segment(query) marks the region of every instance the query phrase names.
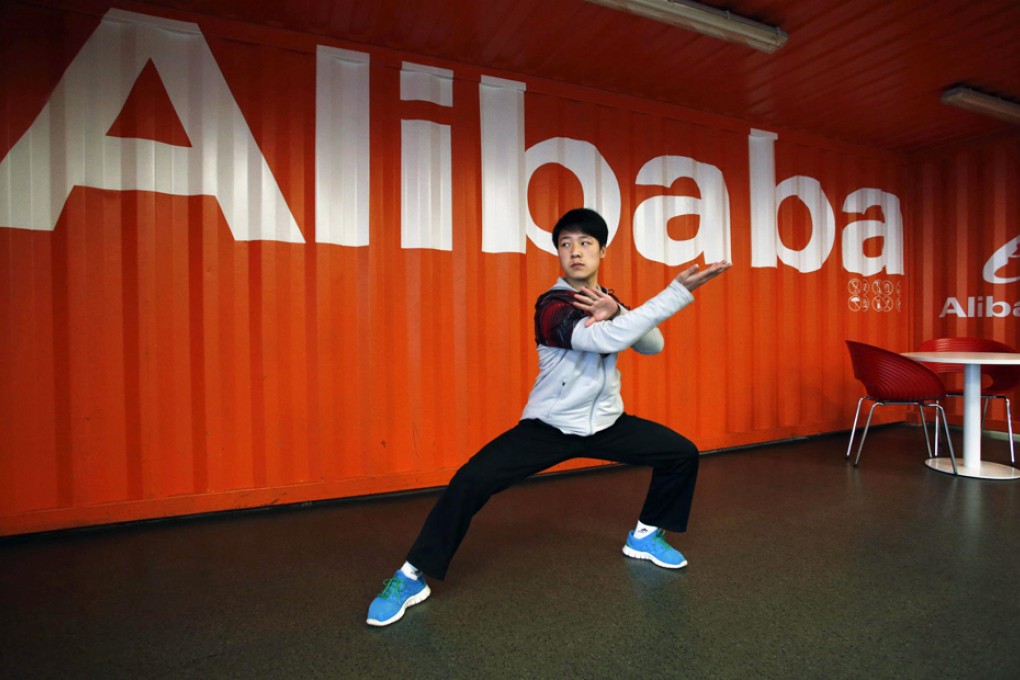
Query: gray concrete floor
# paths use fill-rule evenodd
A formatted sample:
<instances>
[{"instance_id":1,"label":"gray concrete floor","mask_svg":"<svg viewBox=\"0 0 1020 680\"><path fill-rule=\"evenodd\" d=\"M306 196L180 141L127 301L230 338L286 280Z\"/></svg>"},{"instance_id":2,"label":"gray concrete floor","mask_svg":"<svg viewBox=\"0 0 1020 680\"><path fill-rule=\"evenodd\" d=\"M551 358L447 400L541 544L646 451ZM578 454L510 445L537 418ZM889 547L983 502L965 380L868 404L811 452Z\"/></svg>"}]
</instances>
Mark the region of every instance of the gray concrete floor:
<instances>
[{"instance_id":1,"label":"gray concrete floor","mask_svg":"<svg viewBox=\"0 0 1020 680\"><path fill-rule=\"evenodd\" d=\"M619 549L640 508L649 473L644 469L618 468L532 480L498 496L479 514L445 581L432 583L433 596L388 629L366 627L366 607L401 561L436 495L432 492L0 540L0 678L1016 678L1020 676L1020 483L956 479L924 468L921 432L913 427L890 427L872 432L859 470L844 462L845 434L708 456L703 460L690 532L672 537L691 565L677 573L623 557ZM986 459L1009 461L1006 442L986 440Z\"/></svg>"}]
</instances>

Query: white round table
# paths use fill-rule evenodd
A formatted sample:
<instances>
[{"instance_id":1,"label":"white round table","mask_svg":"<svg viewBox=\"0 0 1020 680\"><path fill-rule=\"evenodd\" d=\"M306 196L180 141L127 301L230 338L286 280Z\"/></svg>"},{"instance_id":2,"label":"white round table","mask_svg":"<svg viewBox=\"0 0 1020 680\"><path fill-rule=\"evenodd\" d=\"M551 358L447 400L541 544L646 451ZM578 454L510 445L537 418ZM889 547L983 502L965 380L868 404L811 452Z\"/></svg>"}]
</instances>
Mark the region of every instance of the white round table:
<instances>
[{"instance_id":1,"label":"white round table","mask_svg":"<svg viewBox=\"0 0 1020 680\"><path fill-rule=\"evenodd\" d=\"M1020 479L1020 470L1010 466L981 460L981 365L1020 365L1020 353L970 352L936 352L914 352L902 353L906 357L922 362L960 364L964 366L964 380L963 459L957 459L958 475L986 479ZM932 469L953 474L952 462L947 458L930 458L925 463Z\"/></svg>"}]
</instances>

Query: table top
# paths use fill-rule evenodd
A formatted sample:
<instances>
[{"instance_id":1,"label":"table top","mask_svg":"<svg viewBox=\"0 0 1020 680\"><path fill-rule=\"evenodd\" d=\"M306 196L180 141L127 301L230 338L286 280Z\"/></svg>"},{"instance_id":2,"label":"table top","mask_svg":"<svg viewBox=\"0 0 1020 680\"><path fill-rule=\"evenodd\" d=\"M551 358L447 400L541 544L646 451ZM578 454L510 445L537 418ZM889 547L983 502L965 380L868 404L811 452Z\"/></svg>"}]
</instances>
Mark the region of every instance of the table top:
<instances>
[{"instance_id":1,"label":"table top","mask_svg":"<svg viewBox=\"0 0 1020 680\"><path fill-rule=\"evenodd\" d=\"M915 360L932 363L999 365L1007 365L1020 364L1020 353L978 352L951 352L933 351L931 352L908 352L901 355Z\"/></svg>"}]
</instances>

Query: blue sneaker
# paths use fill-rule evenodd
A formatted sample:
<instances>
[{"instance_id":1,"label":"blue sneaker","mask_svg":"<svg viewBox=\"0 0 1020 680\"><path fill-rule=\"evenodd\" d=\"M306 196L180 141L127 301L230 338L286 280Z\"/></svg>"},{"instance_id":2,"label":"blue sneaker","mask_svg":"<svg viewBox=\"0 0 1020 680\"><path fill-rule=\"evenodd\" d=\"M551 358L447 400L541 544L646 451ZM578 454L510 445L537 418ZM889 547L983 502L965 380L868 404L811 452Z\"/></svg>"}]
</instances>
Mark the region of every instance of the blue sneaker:
<instances>
[{"instance_id":1,"label":"blue sneaker","mask_svg":"<svg viewBox=\"0 0 1020 680\"><path fill-rule=\"evenodd\" d=\"M629 532L626 543L622 550L626 556L637 559L648 560L661 567L672 569L678 569L687 565L687 561L682 554L667 543L663 536L664 530L660 529L655 532L641 539L635 538L633 531Z\"/></svg>"},{"instance_id":2,"label":"blue sneaker","mask_svg":"<svg viewBox=\"0 0 1020 680\"><path fill-rule=\"evenodd\" d=\"M367 622L371 626L386 626L402 618L406 609L427 599L431 592L423 577L416 580L408 577L398 570L393 578L384 581L385 587L381 593L374 599L369 608Z\"/></svg>"}]
</instances>

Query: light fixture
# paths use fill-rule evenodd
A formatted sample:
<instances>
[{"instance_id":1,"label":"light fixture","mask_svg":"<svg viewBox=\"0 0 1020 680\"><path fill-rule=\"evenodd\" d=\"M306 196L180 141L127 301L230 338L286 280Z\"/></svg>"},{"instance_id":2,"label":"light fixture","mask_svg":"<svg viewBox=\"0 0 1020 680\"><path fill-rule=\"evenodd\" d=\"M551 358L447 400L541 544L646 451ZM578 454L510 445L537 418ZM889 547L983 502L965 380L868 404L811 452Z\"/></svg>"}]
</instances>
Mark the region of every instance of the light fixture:
<instances>
[{"instance_id":1,"label":"light fixture","mask_svg":"<svg viewBox=\"0 0 1020 680\"><path fill-rule=\"evenodd\" d=\"M987 94L965 87L954 87L945 91L941 98L942 103L958 107L972 112L990 116L1015 124L1020 124L1020 104L995 96Z\"/></svg>"},{"instance_id":2,"label":"light fixture","mask_svg":"<svg viewBox=\"0 0 1020 680\"><path fill-rule=\"evenodd\" d=\"M720 39L745 45L771 54L785 44L789 35L777 27L771 26L689 0L586 0L592 3L621 10Z\"/></svg>"}]
</instances>

